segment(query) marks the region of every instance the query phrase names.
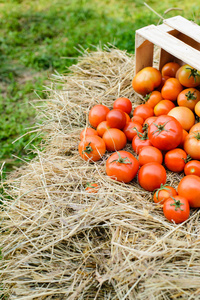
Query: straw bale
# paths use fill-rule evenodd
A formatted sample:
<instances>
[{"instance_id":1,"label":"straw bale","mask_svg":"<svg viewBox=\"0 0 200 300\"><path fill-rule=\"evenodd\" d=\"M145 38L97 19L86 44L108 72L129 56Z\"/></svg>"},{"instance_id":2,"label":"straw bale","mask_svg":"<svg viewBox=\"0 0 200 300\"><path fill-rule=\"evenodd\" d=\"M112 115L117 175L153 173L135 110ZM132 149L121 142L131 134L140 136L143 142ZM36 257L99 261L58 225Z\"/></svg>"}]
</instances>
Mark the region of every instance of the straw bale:
<instances>
[{"instance_id":1,"label":"straw bale","mask_svg":"<svg viewBox=\"0 0 200 300\"><path fill-rule=\"evenodd\" d=\"M44 120L40 130L45 133L44 150L36 149L38 156L11 174L7 181L2 183L4 198L1 205L1 234L0 241L2 252L1 269L2 295L7 295L8 299L19 299L23 300L36 299L111 299L115 300L136 299L200 299L200 239L199 210L193 210L188 221L178 225L170 223L164 218L161 207L153 203L152 194L141 189L136 178L129 184L119 183L107 177L105 171L105 161L110 154L106 153L102 159L95 163L89 163L81 159L77 149L81 130L88 125L88 111L95 103L102 103L111 107L114 100L121 96L130 98L134 107L143 102L135 93L130 85L134 74L134 56L113 47L105 47L104 49L96 48L94 52L83 51L77 64L72 66L69 73L63 75L55 74L49 86L47 104L40 110ZM167 173L167 182L176 187L183 174ZM85 191L86 182L95 182L99 184L98 194L90 194ZM132 152L130 143L126 149Z\"/></svg>"}]
</instances>

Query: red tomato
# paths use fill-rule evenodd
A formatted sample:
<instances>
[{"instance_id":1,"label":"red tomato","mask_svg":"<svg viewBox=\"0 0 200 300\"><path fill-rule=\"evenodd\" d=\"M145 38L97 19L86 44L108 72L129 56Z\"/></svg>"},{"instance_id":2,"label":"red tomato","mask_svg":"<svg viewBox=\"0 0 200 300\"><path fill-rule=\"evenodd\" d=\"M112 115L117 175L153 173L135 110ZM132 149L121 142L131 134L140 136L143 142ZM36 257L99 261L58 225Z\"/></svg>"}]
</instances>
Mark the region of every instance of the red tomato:
<instances>
[{"instance_id":1,"label":"red tomato","mask_svg":"<svg viewBox=\"0 0 200 300\"><path fill-rule=\"evenodd\" d=\"M107 121L102 121L97 127L97 129L96 129L99 136L102 137L105 132L106 131L111 128L109 127L111 126L109 126Z\"/></svg>"},{"instance_id":2,"label":"red tomato","mask_svg":"<svg viewBox=\"0 0 200 300\"><path fill-rule=\"evenodd\" d=\"M185 165L187 161L187 154L184 150L179 148L176 148L169 151L165 154L164 162L167 169L173 172L182 172L184 169Z\"/></svg>"},{"instance_id":3,"label":"red tomato","mask_svg":"<svg viewBox=\"0 0 200 300\"><path fill-rule=\"evenodd\" d=\"M85 191L87 191L89 193L97 193L98 191L98 184L97 183L93 183L87 182L86 184Z\"/></svg>"},{"instance_id":4,"label":"red tomato","mask_svg":"<svg viewBox=\"0 0 200 300\"><path fill-rule=\"evenodd\" d=\"M80 141L78 148L79 153L84 160L97 161L105 154L106 148L105 142L104 142L102 138L96 135L90 135L86 136L85 137L85 138Z\"/></svg>"},{"instance_id":5,"label":"red tomato","mask_svg":"<svg viewBox=\"0 0 200 300\"><path fill-rule=\"evenodd\" d=\"M127 140L132 141L133 137L138 134L136 133L138 132L142 132L142 125L140 123L134 122L130 122L128 123L127 123L123 130L124 134L125 133Z\"/></svg>"},{"instance_id":6,"label":"red tomato","mask_svg":"<svg viewBox=\"0 0 200 300\"><path fill-rule=\"evenodd\" d=\"M184 168L184 171L185 175L195 175L200 177L200 161L196 160L192 160L188 162L187 162Z\"/></svg>"},{"instance_id":7,"label":"red tomato","mask_svg":"<svg viewBox=\"0 0 200 300\"><path fill-rule=\"evenodd\" d=\"M188 134L188 133L184 128L183 130L182 139L179 145L178 146L179 148L183 148L184 147L184 143L186 138Z\"/></svg>"},{"instance_id":8,"label":"red tomato","mask_svg":"<svg viewBox=\"0 0 200 300\"><path fill-rule=\"evenodd\" d=\"M142 148L142 147L147 146L148 146L152 145L148 137L148 135L145 131L144 133L140 133L135 136L132 141L132 147L134 151L134 153L135 151L137 155L139 152Z\"/></svg>"},{"instance_id":9,"label":"red tomato","mask_svg":"<svg viewBox=\"0 0 200 300\"><path fill-rule=\"evenodd\" d=\"M194 208L200 207L200 177L195 175L187 175L183 177L179 183L178 186L177 190L179 195L187 198L189 202L190 207L196 207Z\"/></svg>"},{"instance_id":10,"label":"red tomato","mask_svg":"<svg viewBox=\"0 0 200 300\"><path fill-rule=\"evenodd\" d=\"M132 104L130 100L130 99L123 97L119 97L121 98L116 99L113 104L113 109L120 109L125 112L129 115L131 113L132 109Z\"/></svg>"},{"instance_id":11,"label":"red tomato","mask_svg":"<svg viewBox=\"0 0 200 300\"><path fill-rule=\"evenodd\" d=\"M161 185L161 187L155 190L157 191L154 192L153 199L155 203L163 204L167 198L168 199L170 196L174 196L178 194L177 193L176 189L166 184L165 185Z\"/></svg>"},{"instance_id":12,"label":"red tomato","mask_svg":"<svg viewBox=\"0 0 200 300\"><path fill-rule=\"evenodd\" d=\"M194 110L196 104L200 99L200 93L197 89L193 88L187 88L180 92L177 98L177 103L179 106L183 106L187 107L192 110Z\"/></svg>"},{"instance_id":13,"label":"red tomato","mask_svg":"<svg viewBox=\"0 0 200 300\"><path fill-rule=\"evenodd\" d=\"M126 120L126 124L131 121L131 120L130 116L126 113L125 112Z\"/></svg>"},{"instance_id":14,"label":"red tomato","mask_svg":"<svg viewBox=\"0 0 200 300\"><path fill-rule=\"evenodd\" d=\"M163 156L161 151L158 149L152 146L143 146L139 152L138 161L139 159L139 165L141 166L150 162L157 162L161 164L162 164L163 160Z\"/></svg>"},{"instance_id":15,"label":"red tomato","mask_svg":"<svg viewBox=\"0 0 200 300\"><path fill-rule=\"evenodd\" d=\"M137 116L136 115L141 117L145 120L149 117L153 116L154 114L153 108L147 104L141 104L139 105L135 108L133 112L133 116Z\"/></svg>"},{"instance_id":16,"label":"red tomato","mask_svg":"<svg viewBox=\"0 0 200 300\"><path fill-rule=\"evenodd\" d=\"M176 75L177 70L180 68L180 64L179 64L175 62L169 62L167 63L162 67L161 72L162 76L164 76L175 77Z\"/></svg>"},{"instance_id":17,"label":"red tomato","mask_svg":"<svg viewBox=\"0 0 200 300\"><path fill-rule=\"evenodd\" d=\"M161 90L161 94L163 98L163 99L167 99L172 101L176 101L178 95L183 89L183 87L178 80L179 79L174 78L171 78L167 79L164 85Z\"/></svg>"},{"instance_id":18,"label":"red tomato","mask_svg":"<svg viewBox=\"0 0 200 300\"><path fill-rule=\"evenodd\" d=\"M196 87L200 85L200 72L194 68L186 64L182 66L181 66L178 71L178 79L179 81L183 86L191 88L192 87Z\"/></svg>"},{"instance_id":19,"label":"red tomato","mask_svg":"<svg viewBox=\"0 0 200 300\"><path fill-rule=\"evenodd\" d=\"M155 91L152 92L146 95L144 98L146 100L146 104L150 105L153 108L163 99L162 96L160 92L155 90Z\"/></svg>"},{"instance_id":20,"label":"red tomato","mask_svg":"<svg viewBox=\"0 0 200 300\"><path fill-rule=\"evenodd\" d=\"M144 119L141 117L137 115L136 115L132 117L131 120L131 121L141 123L139 124L143 124L144 123Z\"/></svg>"},{"instance_id":21,"label":"red tomato","mask_svg":"<svg viewBox=\"0 0 200 300\"><path fill-rule=\"evenodd\" d=\"M104 134L103 137L102 137L106 145L106 147L107 151L111 152L113 151L117 151L123 149L125 146L127 141L126 136L122 131L116 128L110 128L112 129L108 129Z\"/></svg>"},{"instance_id":22,"label":"red tomato","mask_svg":"<svg viewBox=\"0 0 200 300\"><path fill-rule=\"evenodd\" d=\"M160 85L162 76L161 75L160 71L153 67L145 67L137 73L134 77L132 81L132 86L136 93L146 96L145 95L151 92L157 87Z\"/></svg>"},{"instance_id":23,"label":"red tomato","mask_svg":"<svg viewBox=\"0 0 200 300\"><path fill-rule=\"evenodd\" d=\"M89 123L95 128L97 127L99 123L106 120L106 116L107 114L110 110L107 106L99 104L97 104L90 109L89 114Z\"/></svg>"},{"instance_id":24,"label":"red tomato","mask_svg":"<svg viewBox=\"0 0 200 300\"><path fill-rule=\"evenodd\" d=\"M163 207L163 212L165 216L168 220L177 224L181 223L185 221L189 218L190 213L190 209L188 201L184 196L177 195L172 197L171 197L166 200L165 201Z\"/></svg>"},{"instance_id":25,"label":"red tomato","mask_svg":"<svg viewBox=\"0 0 200 300\"><path fill-rule=\"evenodd\" d=\"M172 101L168 100L164 99L166 100L161 100L154 108L154 112L155 116L165 115L168 114L171 109L175 107L175 105Z\"/></svg>"},{"instance_id":26,"label":"red tomato","mask_svg":"<svg viewBox=\"0 0 200 300\"><path fill-rule=\"evenodd\" d=\"M147 130L151 123L156 122L154 121L158 118L155 116L151 116L153 117L149 117L144 121L143 125L143 129L144 131Z\"/></svg>"},{"instance_id":27,"label":"red tomato","mask_svg":"<svg viewBox=\"0 0 200 300\"><path fill-rule=\"evenodd\" d=\"M165 169L160 163L156 162L151 162L144 165L139 169L138 176L138 181L141 187L148 191L153 191L161 186L161 184L165 184L166 180L166 171Z\"/></svg>"},{"instance_id":28,"label":"red tomato","mask_svg":"<svg viewBox=\"0 0 200 300\"><path fill-rule=\"evenodd\" d=\"M135 177L137 173L139 168L139 164L137 159L130 153L122 150L114 153L107 159L106 164L106 174L112 178L118 181L126 183L130 182Z\"/></svg>"},{"instance_id":29,"label":"red tomato","mask_svg":"<svg viewBox=\"0 0 200 300\"><path fill-rule=\"evenodd\" d=\"M186 152L188 154L194 159L200 160L200 131L193 131L195 132L190 132L185 139L184 145L184 149Z\"/></svg>"},{"instance_id":30,"label":"red tomato","mask_svg":"<svg viewBox=\"0 0 200 300\"><path fill-rule=\"evenodd\" d=\"M152 123L149 127L148 131L148 135L149 139L153 146L157 147L158 149L167 151L175 148L179 145L182 139L182 128L179 122L173 117L166 115L162 115L158 117L157 117L156 121Z\"/></svg>"},{"instance_id":31,"label":"red tomato","mask_svg":"<svg viewBox=\"0 0 200 300\"><path fill-rule=\"evenodd\" d=\"M195 122L195 118L194 114L189 108L182 106L178 106L173 108L172 108L168 114L170 116L172 116L178 120L184 130L185 129L187 131L193 126Z\"/></svg>"},{"instance_id":32,"label":"red tomato","mask_svg":"<svg viewBox=\"0 0 200 300\"><path fill-rule=\"evenodd\" d=\"M87 127L88 128L83 129L80 134L80 139L82 140L85 136L90 135L98 135L98 133L95 129Z\"/></svg>"},{"instance_id":33,"label":"red tomato","mask_svg":"<svg viewBox=\"0 0 200 300\"><path fill-rule=\"evenodd\" d=\"M108 123L108 127L109 125L112 129L113 128L123 129L126 124L126 118L125 114L122 110L118 109L113 109L107 114L106 119Z\"/></svg>"}]
</instances>

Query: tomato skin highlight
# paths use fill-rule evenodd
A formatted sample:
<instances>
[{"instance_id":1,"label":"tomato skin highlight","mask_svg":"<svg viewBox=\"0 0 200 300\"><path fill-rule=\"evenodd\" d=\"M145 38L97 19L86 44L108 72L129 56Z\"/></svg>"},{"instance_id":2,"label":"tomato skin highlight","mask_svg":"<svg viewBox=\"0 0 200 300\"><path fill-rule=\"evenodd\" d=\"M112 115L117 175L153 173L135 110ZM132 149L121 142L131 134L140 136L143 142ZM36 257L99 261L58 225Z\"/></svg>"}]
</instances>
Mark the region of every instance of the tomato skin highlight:
<instances>
[{"instance_id":1,"label":"tomato skin highlight","mask_svg":"<svg viewBox=\"0 0 200 300\"><path fill-rule=\"evenodd\" d=\"M122 150L114 153L107 159L106 164L106 174L113 179L122 182L127 183L133 180L137 173L139 168L139 163L138 161L130 152Z\"/></svg>"},{"instance_id":2,"label":"tomato skin highlight","mask_svg":"<svg viewBox=\"0 0 200 300\"><path fill-rule=\"evenodd\" d=\"M99 123L106 120L106 116L110 110L107 106L101 104L97 104L90 109L89 114L89 123L90 123L92 127L96 128L97 127Z\"/></svg>"},{"instance_id":3,"label":"tomato skin highlight","mask_svg":"<svg viewBox=\"0 0 200 300\"><path fill-rule=\"evenodd\" d=\"M184 168L184 171L185 175L195 175L200 177L200 161L196 160L192 160L188 162L187 162Z\"/></svg>"},{"instance_id":4,"label":"tomato skin highlight","mask_svg":"<svg viewBox=\"0 0 200 300\"><path fill-rule=\"evenodd\" d=\"M102 139L103 137L104 143L105 141L107 151L111 152L120 150L124 148L127 142L127 140L126 136L123 131L119 130L121 129L114 128L110 128L104 133Z\"/></svg>"},{"instance_id":5,"label":"tomato skin highlight","mask_svg":"<svg viewBox=\"0 0 200 300\"><path fill-rule=\"evenodd\" d=\"M164 204L165 200L172 196L178 195L177 194L177 193L176 189L171 186L164 184L166 185L161 185L161 187L155 191L153 197L154 203Z\"/></svg>"},{"instance_id":6,"label":"tomato skin highlight","mask_svg":"<svg viewBox=\"0 0 200 300\"><path fill-rule=\"evenodd\" d=\"M124 112L122 110L118 109L113 109L111 110L110 110L106 116L106 120L108 124L109 127L114 128L123 129L126 124L126 116Z\"/></svg>"},{"instance_id":7,"label":"tomato skin highlight","mask_svg":"<svg viewBox=\"0 0 200 300\"><path fill-rule=\"evenodd\" d=\"M169 151L165 154L164 162L167 169L173 172L182 172L184 169L186 162L187 157L187 153L182 149L178 148L176 148Z\"/></svg>"},{"instance_id":8,"label":"tomato skin highlight","mask_svg":"<svg viewBox=\"0 0 200 300\"><path fill-rule=\"evenodd\" d=\"M191 207L197 208L200 207L200 177L195 175L185 175L181 180L178 185L177 191L179 195L187 198L190 206Z\"/></svg>"},{"instance_id":9,"label":"tomato skin highlight","mask_svg":"<svg viewBox=\"0 0 200 300\"><path fill-rule=\"evenodd\" d=\"M138 176L138 181L141 187L148 191L152 192L153 191L161 186L162 183L164 185L166 182L166 171L164 167L160 164L156 162L151 162L144 165L139 169Z\"/></svg>"},{"instance_id":10,"label":"tomato skin highlight","mask_svg":"<svg viewBox=\"0 0 200 300\"><path fill-rule=\"evenodd\" d=\"M184 196L177 195L166 199L163 205L163 212L165 216L170 222L174 222L177 224L181 223L185 221L189 218L190 213L190 209L189 204L187 198L183 197Z\"/></svg>"},{"instance_id":11,"label":"tomato skin highlight","mask_svg":"<svg viewBox=\"0 0 200 300\"><path fill-rule=\"evenodd\" d=\"M138 161L139 161L139 165L141 166L150 162L157 162L161 164L162 164L163 160L163 156L161 151L155 147L151 146L143 146L139 152Z\"/></svg>"},{"instance_id":12,"label":"tomato skin highlight","mask_svg":"<svg viewBox=\"0 0 200 300\"><path fill-rule=\"evenodd\" d=\"M85 138L80 141L78 148L79 153L82 158L87 161L89 160L94 162L100 160L103 155L105 154L106 148L106 147L105 143L102 138L96 135L87 135L89 136L85 136Z\"/></svg>"},{"instance_id":13,"label":"tomato skin highlight","mask_svg":"<svg viewBox=\"0 0 200 300\"><path fill-rule=\"evenodd\" d=\"M113 105L113 109L120 109L125 112L129 115L131 113L132 109L132 102L130 101L131 100L125 97L119 97L121 98L117 98L114 102Z\"/></svg>"}]
</instances>

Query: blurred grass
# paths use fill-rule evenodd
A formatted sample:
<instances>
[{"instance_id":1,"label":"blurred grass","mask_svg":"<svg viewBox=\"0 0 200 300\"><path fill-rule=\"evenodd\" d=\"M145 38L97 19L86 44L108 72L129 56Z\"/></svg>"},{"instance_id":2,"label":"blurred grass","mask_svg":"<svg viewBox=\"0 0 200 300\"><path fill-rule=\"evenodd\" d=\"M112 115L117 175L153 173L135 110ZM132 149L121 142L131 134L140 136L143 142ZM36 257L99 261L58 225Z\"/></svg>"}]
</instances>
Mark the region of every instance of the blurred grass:
<instances>
[{"instance_id":1,"label":"blurred grass","mask_svg":"<svg viewBox=\"0 0 200 300\"><path fill-rule=\"evenodd\" d=\"M76 49L80 46L94 51L96 45L110 43L120 49L126 50L130 53L134 53L134 41L135 30L144 26L158 23L159 17L145 6L143 1L119 0L54 0L50 1L44 0L9 0L0 2L0 88L1 92L0 99L0 165L5 161L3 177L22 162L17 157L28 160L35 155L30 151L33 145L39 146L41 138L36 133L28 134L20 139L17 139L26 133L31 126L35 126L35 109L30 105L31 101L39 96L43 99L47 96L42 90L49 77L55 70L60 73L67 72L67 67L77 62L76 57L80 54ZM177 2L173 0L159 2L152 0L146 2L157 12L163 16L166 10L173 7L183 9L179 11L173 10L165 16L170 17L179 14L200 24L199 11L200 7L199 0L186 0Z\"/></svg>"}]
</instances>

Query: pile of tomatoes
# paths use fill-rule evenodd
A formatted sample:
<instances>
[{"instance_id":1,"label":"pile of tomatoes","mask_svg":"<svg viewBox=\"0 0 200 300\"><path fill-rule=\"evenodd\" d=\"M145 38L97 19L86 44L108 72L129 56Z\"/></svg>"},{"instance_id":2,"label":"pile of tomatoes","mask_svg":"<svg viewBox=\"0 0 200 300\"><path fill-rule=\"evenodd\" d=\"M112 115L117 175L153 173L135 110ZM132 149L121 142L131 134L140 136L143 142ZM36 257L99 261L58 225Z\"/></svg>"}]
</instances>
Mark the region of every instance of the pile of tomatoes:
<instances>
[{"instance_id":1,"label":"pile of tomatoes","mask_svg":"<svg viewBox=\"0 0 200 300\"><path fill-rule=\"evenodd\" d=\"M122 97L115 100L112 109L102 104L95 105L90 109L88 118L91 126L84 129L80 134L79 153L84 160L92 162L100 160L105 154L110 152L110 156L106 160L106 174L113 179L127 184L135 178L142 188L153 193L153 201L160 204L163 209L163 213L168 220L175 223L180 223L188 219L190 214L190 208L200 208L200 100L200 72L188 65L180 65L175 62L169 62L163 66L161 71L153 67L147 67L138 72L132 80L133 89L143 98L143 103L133 108L130 99ZM176 189L172 186L166 184L167 176L166 170L184 174ZM88 192L98 192L98 185L94 183L89 183L86 188ZM131 152L124 149L127 144L131 145Z\"/></svg>"}]
</instances>

